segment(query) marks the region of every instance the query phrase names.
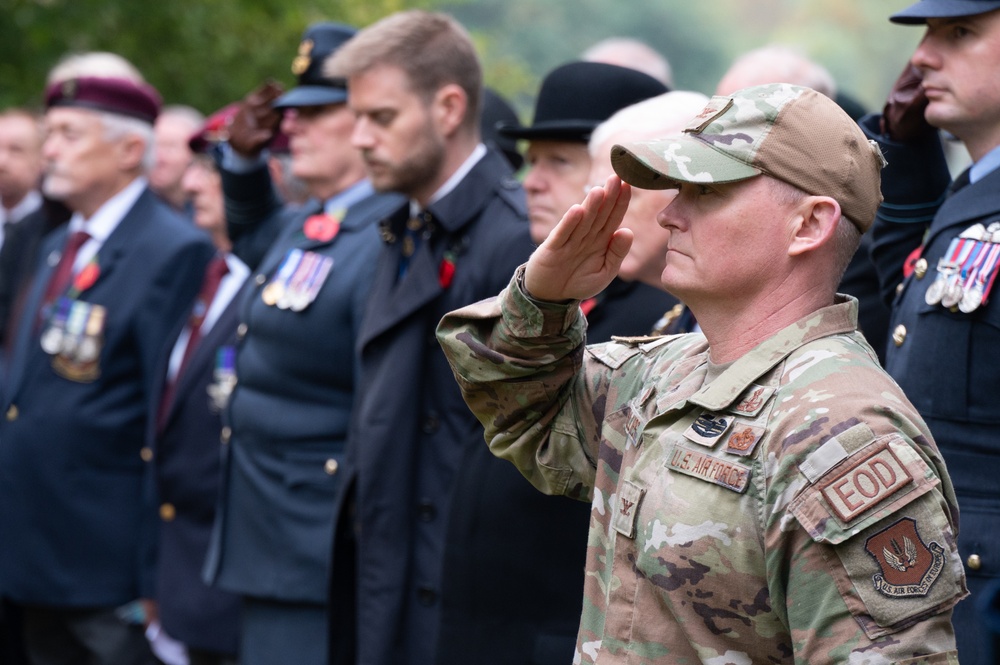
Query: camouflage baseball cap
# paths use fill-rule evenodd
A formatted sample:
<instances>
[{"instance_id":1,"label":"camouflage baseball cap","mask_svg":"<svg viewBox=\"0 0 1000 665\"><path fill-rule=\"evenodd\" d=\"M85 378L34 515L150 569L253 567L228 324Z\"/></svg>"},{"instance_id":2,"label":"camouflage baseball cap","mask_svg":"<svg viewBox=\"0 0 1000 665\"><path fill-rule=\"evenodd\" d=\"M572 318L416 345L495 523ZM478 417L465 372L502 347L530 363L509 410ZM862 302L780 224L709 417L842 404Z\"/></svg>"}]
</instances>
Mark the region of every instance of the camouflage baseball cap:
<instances>
[{"instance_id":1,"label":"camouflage baseball cap","mask_svg":"<svg viewBox=\"0 0 1000 665\"><path fill-rule=\"evenodd\" d=\"M612 147L612 164L617 174L627 183L643 189L665 189L677 187L679 183L729 183L766 174L790 184L812 195L829 196L838 201L844 214L863 232L870 227L882 198L880 191L880 171L885 162L877 144L868 140L855 122L831 99L809 88L780 83L745 88L727 96L714 96L683 132L659 139L632 142Z\"/></svg>"}]
</instances>

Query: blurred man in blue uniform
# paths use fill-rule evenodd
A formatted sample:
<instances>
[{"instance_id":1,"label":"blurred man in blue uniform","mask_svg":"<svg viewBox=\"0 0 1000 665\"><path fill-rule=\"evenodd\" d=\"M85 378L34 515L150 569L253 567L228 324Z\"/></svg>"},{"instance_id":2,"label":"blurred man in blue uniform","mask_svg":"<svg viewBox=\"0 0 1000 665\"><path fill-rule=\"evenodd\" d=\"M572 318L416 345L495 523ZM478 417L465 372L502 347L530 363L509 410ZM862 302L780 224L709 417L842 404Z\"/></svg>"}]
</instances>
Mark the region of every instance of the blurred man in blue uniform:
<instances>
[{"instance_id":1,"label":"blurred man in blue uniform","mask_svg":"<svg viewBox=\"0 0 1000 665\"><path fill-rule=\"evenodd\" d=\"M891 95L883 116L864 119L865 129L883 145L889 165L883 175L884 204L875 223L873 252L885 296L894 302L885 365L927 422L947 464L958 497L961 520L958 542L972 598L955 607L954 622L961 663L979 665L995 662L988 654L988 633L976 608L987 584L1000 576L1000 494L995 475L1000 445L997 434L1000 423L1000 292L994 282L1000 268L1000 68L1000 0L923 0L890 17L894 23L926 25L924 37L909 61L914 71L903 75ZM945 129L963 142L974 164L951 184L935 128Z\"/></svg>"}]
</instances>

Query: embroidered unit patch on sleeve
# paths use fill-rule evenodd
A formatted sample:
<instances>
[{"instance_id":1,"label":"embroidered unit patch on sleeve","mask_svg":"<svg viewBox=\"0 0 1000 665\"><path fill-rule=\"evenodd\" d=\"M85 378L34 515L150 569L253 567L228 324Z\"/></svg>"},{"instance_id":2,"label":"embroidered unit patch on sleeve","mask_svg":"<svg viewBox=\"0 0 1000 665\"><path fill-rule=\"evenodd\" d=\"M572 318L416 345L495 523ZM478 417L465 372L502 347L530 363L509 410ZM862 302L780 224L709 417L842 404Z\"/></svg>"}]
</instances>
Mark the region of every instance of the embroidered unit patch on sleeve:
<instances>
[{"instance_id":1,"label":"embroidered unit patch on sleeve","mask_svg":"<svg viewBox=\"0 0 1000 665\"><path fill-rule=\"evenodd\" d=\"M845 523L850 521L881 502L912 481L912 477L886 442L876 448L871 454L859 460L840 473L823 487L822 494L834 513Z\"/></svg>"},{"instance_id":2,"label":"embroidered unit patch on sleeve","mask_svg":"<svg viewBox=\"0 0 1000 665\"><path fill-rule=\"evenodd\" d=\"M924 543L917 530L916 523L912 518L905 517L867 539L865 549L877 562L882 572L873 575L873 583L876 590L883 595L896 598L916 596L926 596L931 587L941 574L945 561L944 548L936 542Z\"/></svg>"}]
</instances>

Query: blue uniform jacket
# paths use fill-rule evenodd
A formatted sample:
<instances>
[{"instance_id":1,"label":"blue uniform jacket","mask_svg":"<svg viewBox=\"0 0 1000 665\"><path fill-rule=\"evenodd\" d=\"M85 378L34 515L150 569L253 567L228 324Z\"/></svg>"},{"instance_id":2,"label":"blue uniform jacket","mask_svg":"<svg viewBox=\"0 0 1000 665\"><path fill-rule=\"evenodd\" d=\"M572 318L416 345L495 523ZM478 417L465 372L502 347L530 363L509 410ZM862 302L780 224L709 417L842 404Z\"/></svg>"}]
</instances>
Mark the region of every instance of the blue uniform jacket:
<instances>
[{"instance_id":1,"label":"blue uniform jacket","mask_svg":"<svg viewBox=\"0 0 1000 665\"><path fill-rule=\"evenodd\" d=\"M885 296L892 298L891 335L886 354L886 367L928 424L945 461L958 498L960 514L958 542L972 599L958 604L953 617L962 663L992 663L987 654L987 633L976 612L976 602L987 583L1000 577L1000 486L996 481L1000 446L1000 288L995 286L988 302L969 314L925 302L925 294L937 275L936 267L952 240L977 222L985 226L1000 219L1000 169L947 196L948 174L936 136L922 145L902 146L877 137L885 147L889 164L883 172L884 203L875 222L873 252ZM927 265L903 279L902 260L922 244L920 255ZM868 119L862 124L869 134L876 137L877 119Z\"/></svg>"},{"instance_id":2,"label":"blue uniform jacket","mask_svg":"<svg viewBox=\"0 0 1000 665\"><path fill-rule=\"evenodd\" d=\"M40 346L39 312L42 296L67 235L66 226L47 236L41 246L36 280L27 299L5 385L0 426L0 582L0 592L21 603L65 607L108 607L139 597L152 597L156 524L146 427L159 394L157 368L200 287L204 266L215 251L205 235L173 213L146 190L99 249L100 277L79 298L107 309L96 379L73 381L54 370L53 360Z\"/></svg>"},{"instance_id":3,"label":"blue uniform jacket","mask_svg":"<svg viewBox=\"0 0 1000 665\"><path fill-rule=\"evenodd\" d=\"M304 235L304 222L322 209L317 201L297 209L280 207L264 169L240 175L223 171L223 185L227 198L227 216L235 253L252 268L250 283L239 298L239 324L237 330L237 384L227 408L221 499L205 573L219 587L242 595L292 602L324 604L332 534L334 495L340 481L339 468L354 399L356 375L355 345L380 244L375 222L401 201L397 197L372 195L351 206L332 240L313 240ZM293 247L333 258L333 267L310 305L300 312L268 305L261 294Z\"/></svg>"}]
</instances>

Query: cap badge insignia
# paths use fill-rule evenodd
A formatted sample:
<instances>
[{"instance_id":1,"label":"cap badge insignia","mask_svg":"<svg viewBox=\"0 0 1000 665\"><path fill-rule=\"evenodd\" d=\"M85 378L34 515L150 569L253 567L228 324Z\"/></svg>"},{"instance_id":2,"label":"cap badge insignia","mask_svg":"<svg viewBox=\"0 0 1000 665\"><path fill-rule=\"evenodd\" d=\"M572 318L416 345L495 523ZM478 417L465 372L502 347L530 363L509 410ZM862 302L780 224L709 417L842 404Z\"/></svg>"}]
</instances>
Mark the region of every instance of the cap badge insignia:
<instances>
[{"instance_id":1,"label":"cap badge insignia","mask_svg":"<svg viewBox=\"0 0 1000 665\"><path fill-rule=\"evenodd\" d=\"M297 76L301 76L309 67L311 63L311 59L310 55L314 47L314 42L310 39L305 39L299 44L298 54L294 59L291 68L292 73Z\"/></svg>"}]
</instances>

